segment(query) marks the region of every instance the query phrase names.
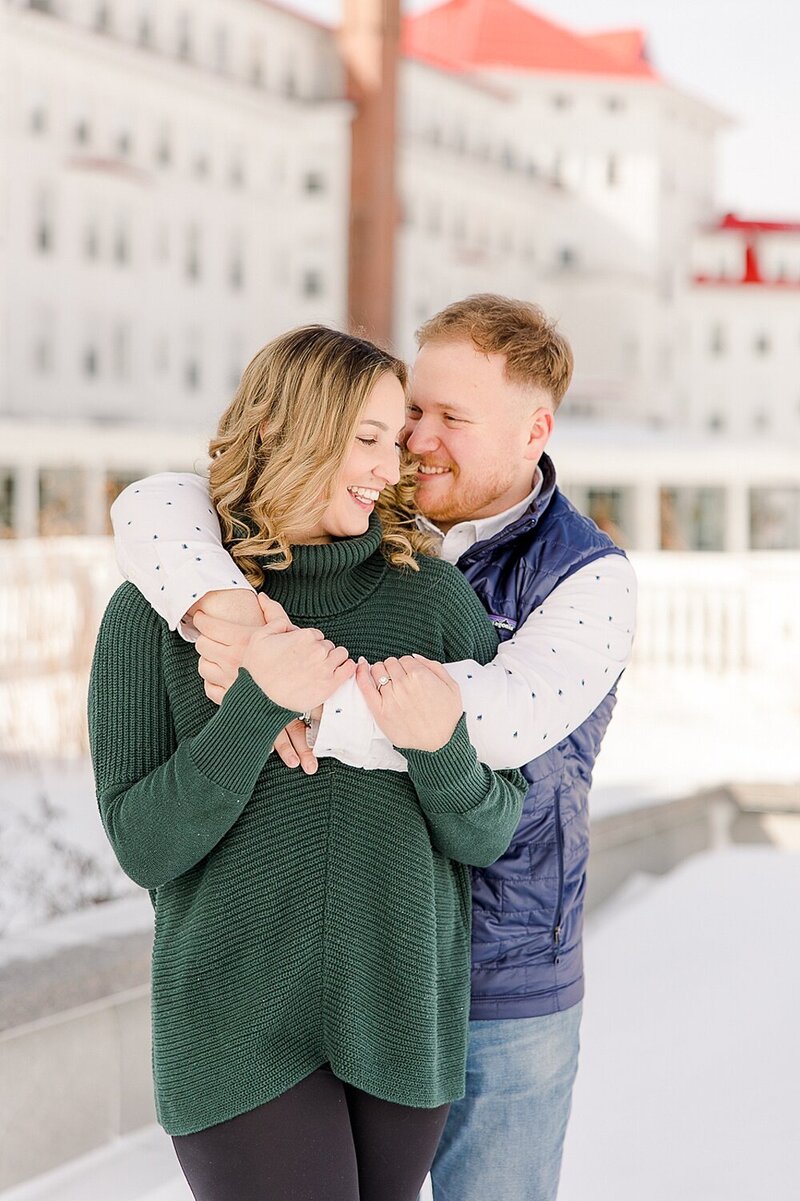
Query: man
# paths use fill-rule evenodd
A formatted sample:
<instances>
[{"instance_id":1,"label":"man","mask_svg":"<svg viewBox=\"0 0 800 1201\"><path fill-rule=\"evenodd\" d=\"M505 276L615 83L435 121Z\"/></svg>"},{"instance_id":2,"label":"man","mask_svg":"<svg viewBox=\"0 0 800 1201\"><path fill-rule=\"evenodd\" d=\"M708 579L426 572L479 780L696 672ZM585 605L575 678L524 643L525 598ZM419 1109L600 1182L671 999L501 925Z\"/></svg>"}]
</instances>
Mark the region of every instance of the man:
<instances>
[{"instance_id":1,"label":"man","mask_svg":"<svg viewBox=\"0 0 800 1201\"><path fill-rule=\"evenodd\" d=\"M518 831L507 853L493 867L473 872L473 986L466 1096L453 1106L432 1170L435 1201L554 1201L578 1055L583 982L581 941L589 826L587 800L594 763L613 708L616 681L630 658L635 612L635 578L625 555L560 494L546 449L556 410L570 383L573 358L567 342L537 307L498 296L480 294L449 306L421 327L406 434L406 448L417 462L420 523L439 538L442 556L458 565L474 588L503 639L496 660L486 668L470 662L445 665L461 689L470 735L482 760L495 767L521 765L530 785ZM161 476L126 489L113 509L121 567L176 629L190 609L200 633L201 669L209 695L218 702L236 674L243 637L234 623L256 625L263 620L250 587L220 544L218 527L202 481L192 476ZM371 715L375 695L363 668L323 708L314 751L361 767L403 770L404 761L381 734ZM315 771L315 758L292 728L276 746L287 764ZM143 504L157 505L161 527L157 544L135 539Z\"/></svg>"}]
</instances>

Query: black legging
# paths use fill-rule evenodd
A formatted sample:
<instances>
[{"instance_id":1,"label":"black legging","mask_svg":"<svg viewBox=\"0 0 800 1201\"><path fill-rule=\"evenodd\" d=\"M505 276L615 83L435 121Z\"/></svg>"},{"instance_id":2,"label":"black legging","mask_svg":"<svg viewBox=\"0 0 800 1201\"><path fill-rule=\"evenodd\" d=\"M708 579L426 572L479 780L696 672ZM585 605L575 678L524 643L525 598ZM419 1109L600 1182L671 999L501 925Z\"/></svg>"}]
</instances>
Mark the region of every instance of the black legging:
<instances>
[{"instance_id":1,"label":"black legging","mask_svg":"<svg viewBox=\"0 0 800 1201\"><path fill-rule=\"evenodd\" d=\"M327 1064L276 1099L244 1114L200 1132L172 1139L179 1159L196 1201L415 1201L429 1169L448 1114L448 1104L434 1109L411 1108L381 1100L337 1080Z\"/></svg>"}]
</instances>

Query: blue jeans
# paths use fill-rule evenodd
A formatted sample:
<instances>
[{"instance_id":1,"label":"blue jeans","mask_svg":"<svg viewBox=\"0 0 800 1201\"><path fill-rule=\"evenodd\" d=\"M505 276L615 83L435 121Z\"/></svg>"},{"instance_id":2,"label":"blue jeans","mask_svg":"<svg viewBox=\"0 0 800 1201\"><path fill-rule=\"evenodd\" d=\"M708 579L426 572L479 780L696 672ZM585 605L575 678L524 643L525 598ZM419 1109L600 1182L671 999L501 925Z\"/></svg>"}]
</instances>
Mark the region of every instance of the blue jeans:
<instances>
[{"instance_id":1,"label":"blue jeans","mask_svg":"<svg viewBox=\"0 0 800 1201\"><path fill-rule=\"evenodd\" d=\"M555 1201L574 1081L577 1071L582 1003L564 1012L531 1018L471 1022L465 1097L453 1103L432 1167L434 1201Z\"/></svg>"}]
</instances>

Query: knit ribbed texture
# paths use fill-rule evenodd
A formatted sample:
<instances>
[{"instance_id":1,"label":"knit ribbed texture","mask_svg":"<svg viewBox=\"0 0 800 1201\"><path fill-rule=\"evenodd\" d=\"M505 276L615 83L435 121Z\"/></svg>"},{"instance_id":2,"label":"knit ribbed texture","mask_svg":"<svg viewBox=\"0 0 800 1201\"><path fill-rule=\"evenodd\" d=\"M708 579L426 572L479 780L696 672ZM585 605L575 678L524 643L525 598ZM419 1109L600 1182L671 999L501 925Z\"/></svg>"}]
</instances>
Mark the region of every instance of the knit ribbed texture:
<instances>
[{"instance_id":1,"label":"knit ribbed texture","mask_svg":"<svg viewBox=\"0 0 800 1201\"><path fill-rule=\"evenodd\" d=\"M409 773L365 772L326 758L313 777L288 769L270 752L276 733L295 715L270 701L243 669L218 710L204 695L194 648L170 631L129 584L113 596L101 626L90 685L90 730L100 809L105 828L124 870L150 891L157 914L153 958L153 1055L158 1117L169 1134L187 1134L215 1124L276 1098L326 1061L341 1079L380 1098L406 1105L434 1107L463 1095L469 1001L470 865L488 863L504 851L519 820L524 784L518 772L494 773L477 763L462 719L448 745L436 753L408 751ZM487 663L496 651L496 636L474 594L455 568L423 558L419 574L388 567L378 548L380 532L374 519L365 537L303 548L287 572L267 572L267 589L300 625L318 624L332 640L371 660L416 651L444 661L470 657Z\"/></svg>"}]
</instances>

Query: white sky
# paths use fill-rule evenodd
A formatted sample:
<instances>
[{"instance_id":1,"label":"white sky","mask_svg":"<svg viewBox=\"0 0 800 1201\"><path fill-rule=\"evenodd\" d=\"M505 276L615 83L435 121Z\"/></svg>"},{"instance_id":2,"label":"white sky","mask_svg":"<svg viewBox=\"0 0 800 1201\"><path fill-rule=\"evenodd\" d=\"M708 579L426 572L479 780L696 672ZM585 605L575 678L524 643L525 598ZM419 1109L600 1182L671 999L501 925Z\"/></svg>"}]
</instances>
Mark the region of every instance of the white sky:
<instances>
[{"instance_id":1,"label":"white sky","mask_svg":"<svg viewBox=\"0 0 800 1201\"><path fill-rule=\"evenodd\" d=\"M739 123L721 137L717 201L722 210L734 209L744 215L783 216L800 220L800 4L795 0L650 0L541 0L528 6L567 27L586 32L624 26L640 26L647 31L650 57L665 77L708 100ZM284 0L297 8L334 23L340 19L342 0ZM431 6L411 0L409 10Z\"/></svg>"}]
</instances>

